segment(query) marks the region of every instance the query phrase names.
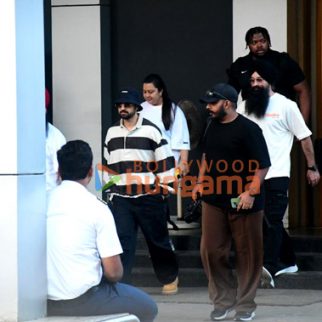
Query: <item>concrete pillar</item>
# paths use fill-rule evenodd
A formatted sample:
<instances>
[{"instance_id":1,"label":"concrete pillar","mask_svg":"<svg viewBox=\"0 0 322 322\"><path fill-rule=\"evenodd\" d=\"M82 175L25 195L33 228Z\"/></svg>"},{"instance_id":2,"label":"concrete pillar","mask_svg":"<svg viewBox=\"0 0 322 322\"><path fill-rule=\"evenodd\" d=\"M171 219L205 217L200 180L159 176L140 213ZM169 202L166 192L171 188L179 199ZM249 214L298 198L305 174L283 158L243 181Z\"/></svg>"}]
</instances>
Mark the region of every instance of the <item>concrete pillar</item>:
<instances>
[{"instance_id":1,"label":"concrete pillar","mask_svg":"<svg viewBox=\"0 0 322 322\"><path fill-rule=\"evenodd\" d=\"M30 1L22 0L0 0L0 40L1 44L0 59L0 86L1 90L0 101L0 138L1 142L0 175L0 234L1 238L0 249L1 264L0 269L0 321L25 321L46 316L46 237L45 204L46 200L45 189L45 120L44 97L43 0Z\"/></svg>"}]
</instances>

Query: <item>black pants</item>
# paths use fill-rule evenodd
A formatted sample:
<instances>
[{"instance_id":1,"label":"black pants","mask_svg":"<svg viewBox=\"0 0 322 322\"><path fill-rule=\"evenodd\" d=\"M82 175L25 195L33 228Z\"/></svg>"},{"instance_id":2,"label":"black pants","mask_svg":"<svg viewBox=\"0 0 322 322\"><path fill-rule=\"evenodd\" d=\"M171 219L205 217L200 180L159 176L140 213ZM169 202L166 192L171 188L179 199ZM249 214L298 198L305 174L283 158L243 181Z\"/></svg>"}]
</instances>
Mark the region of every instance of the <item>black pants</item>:
<instances>
[{"instance_id":1,"label":"black pants","mask_svg":"<svg viewBox=\"0 0 322 322\"><path fill-rule=\"evenodd\" d=\"M287 195L289 184L289 178L287 177L270 178L264 182L265 200L265 211L264 234L264 265L273 275L280 269L281 265L291 266L295 265L296 259L291 240L283 225L283 219L288 203L288 195Z\"/></svg>"},{"instance_id":2,"label":"black pants","mask_svg":"<svg viewBox=\"0 0 322 322\"><path fill-rule=\"evenodd\" d=\"M112 202L113 213L118 233L123 249L123 253L121 257L124 269L124 276L122 281L129 284L131 280L130 276L132 268L134 264L138 227L140 227L145 238L150 254L153 267L157 277L161 284L167 284L173 282L178 275L178 265L175 253L172 249L167 226L167 201L160 194L156 195L149 195L136 198L130 198L114 196Z\"/></svg>"}]
</instances>

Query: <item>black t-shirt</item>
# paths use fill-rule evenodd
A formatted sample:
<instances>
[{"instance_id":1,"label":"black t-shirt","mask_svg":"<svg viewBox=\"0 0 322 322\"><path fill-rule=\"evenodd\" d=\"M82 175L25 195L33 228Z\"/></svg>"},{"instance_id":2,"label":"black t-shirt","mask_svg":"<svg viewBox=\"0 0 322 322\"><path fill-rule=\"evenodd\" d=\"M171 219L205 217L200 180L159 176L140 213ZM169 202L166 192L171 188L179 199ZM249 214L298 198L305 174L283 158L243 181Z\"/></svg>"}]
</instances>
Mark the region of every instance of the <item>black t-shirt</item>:
<instances>
[{"instance_id":1,"label":"black t-shirt","mask_svg":"<svg viewBox=\"0 0 322 322\"><path fill-rule=\"evenodd\" d=\"M254 60L259 59L257 60L263 59L271 63L276 68L277 74L277 78L274 91L283 95L294 101L296 100L296 94L292 86L304 81L305 77L303 72L299 66L287 53L283 52L282 53L269 49L267 53L263 56L258 57L250 53L243 57L238 58L230 67L227 72L229 78L228 83L234 87L239 92L241 89L243 100L247 99L248 92L250 88L250 70Z\"/></svg>"},{"instance_id":2,"label":"black t-shirt","mask_svg":"<svg viewBox=\"0 0 322 322\"><path fill-rule=\"evenodd\" d=\"M236 119L229 123L220 123L217 119L213 119L209 125L203 141L203 151L206 157L207 169L205 174L206 182L213 183L213 187L203 194L204 201L218 207L233 211L231 204L231 198L235 198L245 191L247 186L251 182L256 168L266 168L270 166L270 161L267 146L261 130L258 125L241 115L239 115ZM255 212L264 208L262 191L259 195L256 195L253 208L250 210L238 212Z\"/></svg>"}]
</instances>

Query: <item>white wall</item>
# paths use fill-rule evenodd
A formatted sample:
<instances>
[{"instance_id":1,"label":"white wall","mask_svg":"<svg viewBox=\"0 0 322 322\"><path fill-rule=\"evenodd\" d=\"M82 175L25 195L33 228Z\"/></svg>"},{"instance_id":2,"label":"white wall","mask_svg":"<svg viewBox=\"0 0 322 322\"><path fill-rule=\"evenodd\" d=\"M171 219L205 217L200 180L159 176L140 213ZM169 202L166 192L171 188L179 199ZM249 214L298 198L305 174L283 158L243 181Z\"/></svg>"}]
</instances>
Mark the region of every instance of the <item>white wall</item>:
<instances>
[{"instance_id":1,"label":"white wall","mask_svg":"<svg viewBox=\"0 0 322 322\"><path fill-rule=\"evenodd\" d=\"M249 50L245 49L246 45L245 39L245 35L248 29L257 26L265 27L268 31L271 37L272 49L279 51L287 51L287 0L233 0L233 60L239 57L248 54Z\"/></svg>"},{"instance_id":2,"label":"white wall","mask_svg":"<svg viewBox=\"0 0 322 322\"><path fill-rule=\"evenodd\" d=\"M67 140L81 139L89 143L93 151L94 157L94 164L101 163L101 102L100 29L100 9L99 5L95 6L99 1L83 0L52 0L52 17L52 46L53 68L53 119L54 123L64 134ZM94 180L92 180L89 188L95 194ZM76 6L81 3L83 6ZM89 4L93 6L85 6Z\"/></svg>"}]
</instances>

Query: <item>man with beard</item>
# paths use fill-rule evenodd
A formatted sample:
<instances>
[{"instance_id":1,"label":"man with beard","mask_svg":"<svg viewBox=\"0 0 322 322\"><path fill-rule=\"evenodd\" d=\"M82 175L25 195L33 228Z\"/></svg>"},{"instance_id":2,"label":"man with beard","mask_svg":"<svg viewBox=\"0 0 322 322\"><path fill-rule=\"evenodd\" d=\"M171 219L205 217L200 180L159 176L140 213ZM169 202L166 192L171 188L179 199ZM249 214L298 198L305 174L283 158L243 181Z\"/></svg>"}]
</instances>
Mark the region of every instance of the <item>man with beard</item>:
<instances>
[{"instance_id":1,"label":"man with beard","mask_svg":"<svg viewBox=\"0 0 322 322\"><path fill-rule=\"evenodd\" d=\"M313 186L317 185L320 179L320 175L316 165L312 142L310 137L312 133L307 127L302 116L297 107L296 103L273 91L272 87L276 78L274 67L265 61L258 61L253 64L250 80L251 90L248 99L239 105L237 111L257 123L262 129L267 144L272 165L267 174L264 181L265 201L264 259L263 275L264 279L263 286L268 287L274 287L273 277L285 273L292 273L297 271L296 259L290 238L283 226L283 219L288 203L288 190L290 174L290 155L294 136L299 140L307 163L307 172L306 176L309 184Z\"/></svg>"},{"instance_id":2,"label":"man with beard","mask_svg":"<svg viewBox=\"0 0 322 322\"><path fill-rule=\"evenodd\" d=\"M165 192L159 186L165 187L174 180L174 159L167 141L162 138L161 132L157 126L141 116L138 112L142 110L141 101L138 93L132 89L125 89L120 91L119 96L115 101L115 105L121 118L120 122L109 128L105 140L104 155L109 169L114 174L119 174L120 180L110 189L110 199L117 229L123 249L121 257L124 269L123 282L130 282L130 276L134 261L138 228L140 226L150 252L151 259L157 278L163 285L162 294L175 294L178 289L178 266L175 253L172 249L167 228L167 208Z\"/></svg>"},{"instance_id":3,"label":"man with beard","mask_svg":"<svg viewBox=\"0 0 322 322\"><path fill-rule=\"evenodd\" d=\"M247 99L250 90L250 86L249 82L251 67L254 61L259 60L263 60L272 64L277 69L277 75L275 85L275 91L298 103L305 122L309 122L310 112L310 94L309 87L305 79L305 75L299 66L287 53L275 51L271 49L271 43L270 36L266 28L257 26L249 29L247 32L245 37L246 45L249 49L249 54L238 58L230 67L227 71L229 78L228 83L233 86L238 92L241 90L243 100Z\"/></svg>"},{"instance_id":4,"label":"man with beard","mask_svg":"<svg viewBox=\"0 0 322 322\"><path fill-rule=\"evenodd\" d=\"M206 103L211 119L204 136L202 161L196 186L194 187L192 196L195 200L199 193L202 197L202 233L200 250L203 266L209 282L208 288L210 298L215 306L210 316L213 321L224 320L231 309L236 311L235 321L251 321L255 315L256 304L254 300L262 269L263 250L262 245L262 230L264 199L260 187L268 170L270 163L267 147L261 129L254 123L236 112L236 106L238 95L235 89L227 84L221 83L216 85L201 98L201 103ZM229 263L229 258L232 241L235 242L237 282L234 278Z\"/></svg>"}]
</instances>

